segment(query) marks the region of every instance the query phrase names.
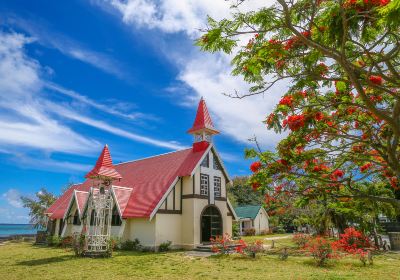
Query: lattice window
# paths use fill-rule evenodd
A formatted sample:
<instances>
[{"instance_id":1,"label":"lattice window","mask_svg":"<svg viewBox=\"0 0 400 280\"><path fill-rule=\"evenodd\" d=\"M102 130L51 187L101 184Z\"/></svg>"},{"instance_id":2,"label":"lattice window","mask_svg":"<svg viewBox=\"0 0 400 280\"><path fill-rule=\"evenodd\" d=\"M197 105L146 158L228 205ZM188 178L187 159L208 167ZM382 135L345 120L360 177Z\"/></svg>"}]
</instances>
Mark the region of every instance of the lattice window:
<instances>
[{"instance_id":1,"label":"lattice window","mask_svg":"<svg viewBox=\"0 0 400 280\"><path fill-rule=\"evenodd\" d=\"M214 170L222 170L221 166L215 154L213 157L213 166Z\"/></svg>"},{"instance_id":2,"label":"lattice window","mask_svg":"<svg viewBox=\"0 0 400 280\"><path fill-rule=\"evenodd\" d=\"M209 156L208 153L202 162L201 165L203 167L207 167L208 169L209 165Z\"/></svg>"},{"instance_id":3,"label":"lattice window","mask_svg":"<svg viewBox=\"0 0 400 280\"><path fill-rule=\"evenodd\" d=\"M205 174L201 174L200 179L200 194L203 195L208 195L209 191L209 176Z\"/></svg>"},{"instance_id":4,"label":"lattice window","mask_svg":"<svg viewBox=\"0 0 400 280\"><path fill-rule=\"evenodd\" d=\"M122 224L122 220L121 219L118 211L116 206L115 204L112 212L112 214L111 225L114 226L120 226Z\"/></svg>"},{"instance_id":5,"label":"lattice window","mask_svg":"<svg viewBox=\"0 0 400 280\"><path fill-rule=\"evenodd\" d=\"M81 225L81 219L80 221L78 210L76 210L74 215L73 218L73 225Z\"/></svg>"},{"instance_id":6,"label":"lattice window","mask_svg":"<svg viewBox=\"0 0 400 280\"><path fill-rule=\"evenodd\" d=\"M221 197L221 178L219 177L214 177L214 196L217 197Z\"/></svg>"}]
</instances>

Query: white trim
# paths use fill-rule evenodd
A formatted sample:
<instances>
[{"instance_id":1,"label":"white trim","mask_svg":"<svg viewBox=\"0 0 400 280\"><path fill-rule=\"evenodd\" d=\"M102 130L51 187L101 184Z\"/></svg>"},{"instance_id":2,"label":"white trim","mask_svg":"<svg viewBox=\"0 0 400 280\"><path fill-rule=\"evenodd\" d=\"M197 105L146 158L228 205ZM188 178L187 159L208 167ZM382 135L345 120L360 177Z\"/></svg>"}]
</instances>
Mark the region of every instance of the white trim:
<instances>
[{"instance_id":1,"label":"white trim","mask_svg":"<svg viewBox=\"0 0 400 280\"><path fill-rule=\"evenodd\" d=\"M133 187L126 187L113 185L110 187L113 187L123 189L133 190Z\"/></svg>"},{"instance_id":2,"label":"white trim","mask_svg":"<svg viewBox=\"0 0 400 280\"><path fill-rule=\"evenodd\" d=\"M69 212L72 206L72 203L73 199L76 199L75 195L75 191L74 189L73 195L72 195L68 204L68 206L64 214L63 219L64 220L66 219L67 215Z\"/></svg>"},{"instance_id":3,"label":"white trim","mask_svg":"<svg viewBox=\"0 0 400 280\"><path fill-rule=\"evenodd\" d=\"M215 147L213 145L212 149L215 154L216 155L219 162L221 166L223 172L226 177L227 181L226 184L231 182L231 180L227 171L220 156L219 155Z\"/></svg>"},{"instance_id":4,"label":"white trim","mask_svg":"<svg viewBox=\"0 0 400 280\"><path fill-rule=\"evenodd\" d=\"M117 209L119 213L121 219L122 221L122 215L120 207L117 199L115 195L113 187L115 186L112 186L111 189L111 193L113 197L113 199L117 207Z\"/></svg>"},{"instance_id":5,"label":"white trim","mask_svg":"<svg viewBox=\"0 0 400 280\"><path fill-rule=\"evenodd\" d=\"M239 219L235 211L230 202L228 198L227 199L227 203L234 217L235 222L236 221L239 220Z\"/></svg>"},{"instance_id":6,"label":"white trim","mask_svg":"<svg viewBox=\"0 0 400 280\"><path fill-rule=\"evenodd\" d=\"M151 214L150 215L149 221L151 221L154 216L158 210L161 206L164 201L168 196L173 187L176 185L179 180L180 176L176 177L172 184L169 187L162 197L159 201L155 208L153 210Z\"/></svg>"}]
</instances>

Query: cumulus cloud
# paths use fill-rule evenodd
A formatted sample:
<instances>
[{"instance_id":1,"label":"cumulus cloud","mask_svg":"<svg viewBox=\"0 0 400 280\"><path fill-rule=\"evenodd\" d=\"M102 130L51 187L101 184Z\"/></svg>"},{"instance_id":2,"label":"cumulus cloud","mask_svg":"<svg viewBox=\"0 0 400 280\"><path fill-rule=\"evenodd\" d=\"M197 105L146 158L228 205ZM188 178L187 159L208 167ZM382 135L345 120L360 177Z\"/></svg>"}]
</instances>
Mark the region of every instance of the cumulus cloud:
<instances>
[{"instance_id":1,"label":"cumulus cloud","mask_svg":"<svg viewBox=\"0 0 400 280\"><path fill-rule=\"evenodd\" d=\"M178 83L166 89L168 93L178 95L177 103L184 106L196 106L200 96L204 97L217 125L222 131L224 135L228 135L239 142L248 143L248 139L256 136L264 147L272 148L283 136L267 130L262 122L273 109L286 88L284 83L278 84L267 94L263 96L254 96L239 100L226 97L222 93L230 94L237 91L243 94L248 93L249 87L240 77L234 77L230 74L232 69L230 62L232 57L225 54L215 54L211 55L202 53L190 46L191 41L200 35L200 29L206 26L207 14L217 20L231 17L231 12L229 8L232 2L228 1L202 0L190 0L186 1L172 0L151 1L147 0L105 0L102 4L106 3L120 13L121 19L124 23L135 28L152 29L162 34L182 33L187 39L180 37L180 43L172 41L171 37L165 36L163 50L167 58L178 66L180 71L176 78ZM247 11L273 4L272 0L267 1L255 0L243 2L239 7L240 11Z\"/></svg>"},{"instance_id":2,"label":"cumulus cloud","mask_svg":"<svg viewBox=\"0 0 400 280\"><path fill-rule=\"evenodd\" d=\"M21 195L21 193L16 189L11 188L6 192L2 194L2 197L12 206L18 208L22 208L22 203L20 199Z\"/></svg>"}]
</instances>

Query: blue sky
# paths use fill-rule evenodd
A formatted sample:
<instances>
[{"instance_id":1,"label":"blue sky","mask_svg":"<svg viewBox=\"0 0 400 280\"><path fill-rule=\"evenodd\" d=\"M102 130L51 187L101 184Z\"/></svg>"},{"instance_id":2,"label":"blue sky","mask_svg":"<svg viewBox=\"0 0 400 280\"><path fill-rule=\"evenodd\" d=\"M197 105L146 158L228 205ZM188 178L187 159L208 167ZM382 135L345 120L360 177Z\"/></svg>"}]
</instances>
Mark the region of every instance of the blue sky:
<instances>
[{"instance_id":1,"label":"blue sky","mask_svg":"<svg viewBox=\"0 0 400 280\"><path fill-rule=\"evenodd\" d=\"M105 143L109 145L115 163L172 151L190 146L193 138L185 132L193 122L199 97L204 96L216 126L222 133L215 138L215 143L231 175L244 175L249 173L248 164L243 158L243 149L252 145L246 140L256 135L264 148L272 149L281 136L267 130L261 122L283 93L282 86L276 88L274 94L239 100L230 99L221 94L238 90L244 94L249 87L239 78L230 76L230 56L222 54L202 54L192 43L199 34L199 28L204 28L207 13L218 19L229 16L229 3L225 1L131 0L54 1L50 0L26 1L0 1L0 215L0 223L23 223L28 221L27 210L22 208L18 199L20 195L32 195L43 186L58 195L62 188L71 182L81 182L85 173L90 170ZM243 6L244 10L260 6L254 1Z\"/></svg>"}]
</instances>

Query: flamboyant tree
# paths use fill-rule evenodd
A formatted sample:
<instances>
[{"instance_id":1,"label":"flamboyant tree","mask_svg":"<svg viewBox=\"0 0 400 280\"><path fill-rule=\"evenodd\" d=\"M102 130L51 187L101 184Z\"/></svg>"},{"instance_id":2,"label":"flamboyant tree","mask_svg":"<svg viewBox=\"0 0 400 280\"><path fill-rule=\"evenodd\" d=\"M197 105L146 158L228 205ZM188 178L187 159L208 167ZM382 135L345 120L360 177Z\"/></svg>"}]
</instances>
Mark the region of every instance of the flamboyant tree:
<instances>
[{"instance_id":1,"label":"flamboyant tree","mask_svg":"<svg viewBox=\"0 0 400 280\"><path fill-rule=\"evenodd\" d=\"M209 18L209 26L197 43L203 51L233 53L233 75L240 75L252 85L249 93L234 93L232 97L239 98L273 91L273 85L284 80L290 85L275 109L265 120L266 126L279 132L285 130L289 132L288 136L280 142L275 153L254 150L248 151L248 156L260 158L250 167L254 173L251 179L254 188L268 188L272 196L266 200L277 199L277 195L298 193L307 196L329 195L338 199L357 198L393 203L398 206L400 202L394 195L400 186L400 94L399 90L400 80L400 32L400 0L278 0L274 5L246 13L239 12L238 8L244 1L232 6L232 18L219 21ZM362 182L375 182L380 187L379 191L364 187Z\"/></svg>"}]
</instances>

